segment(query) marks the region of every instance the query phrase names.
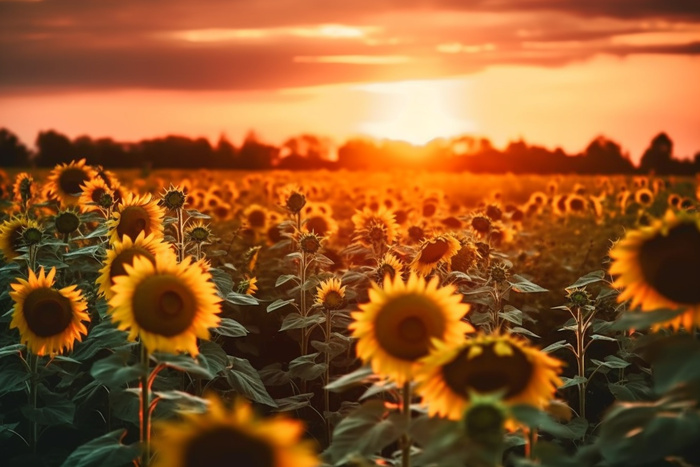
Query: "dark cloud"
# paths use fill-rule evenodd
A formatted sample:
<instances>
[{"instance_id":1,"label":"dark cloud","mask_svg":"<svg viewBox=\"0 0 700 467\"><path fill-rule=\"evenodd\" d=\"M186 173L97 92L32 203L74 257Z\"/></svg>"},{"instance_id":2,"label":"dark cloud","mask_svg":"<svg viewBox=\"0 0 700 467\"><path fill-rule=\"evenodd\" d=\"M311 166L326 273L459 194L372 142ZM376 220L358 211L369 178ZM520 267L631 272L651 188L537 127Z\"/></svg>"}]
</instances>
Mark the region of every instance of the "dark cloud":
<instances>
[{"instance_id":1,"label":"dark cloud","mask_svg":"<svg viewBox=\"0 0 700 467\"><path fill-rule=\"evenodd\" d=\"M700 0L444 0L440 1L358 0L354 2L322 2L318 0L192 0L50 0L40 2L0 1L0 93L50 89L148 88L171 89L265 89L375 80L420 78L469 73L494 64L531 64L543 66L559 66L600 53L627 55L638 53L698 55L698 43L680 44L620 45L609 40L616 35L652 32L669 32L691 27L700 32ZM286 31L255 39L196 43L178 39L177 33L188 30L294 28L328 23L379 28L366 38L346 38L306 37ZM405 56L411 60L396 64L299 63L294 57L343 56ZM479 53L438 53L441 44L464 45L467 52L484 44L492 44ZM480 15L487 15L492 21L482 23ZM576 42L569 47L560 47L563 42ZM527 44L537 42L536 50ZM455 14L453 21L444 20Z\"/></svg>"}]
</instances>

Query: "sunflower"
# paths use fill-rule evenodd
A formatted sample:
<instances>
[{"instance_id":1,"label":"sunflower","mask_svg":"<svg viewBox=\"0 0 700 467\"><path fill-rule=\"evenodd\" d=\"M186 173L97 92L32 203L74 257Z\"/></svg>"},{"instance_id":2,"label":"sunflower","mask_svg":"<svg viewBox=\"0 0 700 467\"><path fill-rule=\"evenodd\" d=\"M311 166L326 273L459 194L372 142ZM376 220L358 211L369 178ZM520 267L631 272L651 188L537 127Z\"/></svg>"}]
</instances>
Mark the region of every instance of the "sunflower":
<instances>
[{"instance_id":1,"label":"sunflower","mask_svg":"<svg viewBox=\"0 0 700 467\"><path fill-rule=\"evenodd\" d=\"M385 277L389 276L389 278L393 280L396 275L402 276L404 267L400 260L392 253L386 253L382 259L379 263L377 267L377 275L380 282L384 281Z\"/></svg>"},{"instance_id":2,"label":"sunflower","mask_svg":"<svg viewBox=\"0 0 700 467\"><path fill-rule=\"evenodd\" d=\"M257 204L252 204L243 211L243 219L246 226L257 232L264 232L268 225L268 212L266 208Z\"/></svg>"},{"instance_id":3,"label":"sunflower","mask_svg":"<svg viewBox=\"0 0 700 467\"><path fill-rule=\"evenodd\" d=\"M280 205L292 214L298 214L304 207L307 203L307 198L303 189L295 184L291 184L284 187L280 190Z\"/></svg>"},{"instance_id":4,"label":"sunflower","mask_svg":"<svg viewBox=\"0 0 700 467\"><path fill-rule=\"evenodd\" d=\"M112 311L112 318L120 330L129 330L129 340L135 340L137 336L150 352L159 351L173 353L186 351L195 357L198 353L197 338L209 339L209 329L218 325L220 308L215 286L209 273L205 273L199 262L193 262L190 256L178 264L172 255L156 257L155 266L148 257L136 256L132 265L125 264L126 275L114 277L113 296L109 301Z\"/></svg>"},{"instance_id":5,"label":"sunflower","mask_svg":"<svg viewBox=\"0 0 700 467\"><path fill-rule=\"evenodd\" d=\"M201 219L191 223L185 228L185 238L187 241L192 243L207 244L211 241L212 237L212 232L209 225L205 225Z\"/></svg>"},{"instance_id":6,"label":"sunflower","mask_svg":"<svg viewBox=\"0 0 700 467\"><path fill-rule=\"evenodd\" d=\"M454 344L461 342L464 338L465 333L473 331L472 326L460 320L470 309L469 305L461 303L461 296L456 294L453 286L438 288L438 278L434 277L428 284L423 277L414 273L409 276L408 282L404 283L400 275L396 275L393 280L385 277L383 288L374 283L369 291L369 302L361 305L360 310L351 314L354 320L348 328L353 331L353 337L358 338L357 347L357 355L365 362L370 361L374 372L392 378L400 385L412 378L419 365L419 359L428 355L435 339Z\"/></svg>"},{"instance_id":7,"label":"sunflower","mask_svg":"<svg viewBox=\"0 0 700 467\"><path fill-rule=\"evenodd\" d=\"M341 285L341 280L337 278L331 278L322 282L321 282L317 288L316 298L315 303L318 305L323 307L328 310L335 310L343 308L345 301L345 293L346 287Z\"/></svg>"},{"instance_id":8,"label":"sunflower","mask_svg":"<svg viewBox=\"0 0 700 467\"><path fill-rule=\"evenodd\" d=\"M635 201L639 204L645 207L649 207L654 201L654 193L647 188L641 188L635 192L634 197Z\"/></svg>"},{"instance_id":9,"label":"sunflower","mask_svg":"<svg viewBox=\"0 0 700 467\"><path fill-rule=\"evenodd\" d=\"M580 214L585 213L588 208L589 202L584 196L577 194L567 196L565 204L565 211L570 214Z\"/></svg>"},{"instance_id":10,"label":"sunflower","mask_svg":"<svg viewBox=\"0 0 700 467\"><path fill-rule=\"evenodd\" d=\"M164 210L158 205L158 201L149 194L141 196L130 194L119 205L107 224L110 230L110 243L114 243L118 240L123 241L125 237L136 238L140 232L144 232L146 236L152 234L158 239L163 239L163 224Z\"/></svg>"},{"instance_id":11,"label":"sunflower","mask_svg":"<svg viewBox=\"0 0 700 467\"><path fill-rule=\"evenodd\" d=\"M681 200L681 196L675 193L673 193L668 196L667 201L668 204L670 208L676 209L679 207Z\"/></svg>"},{"instance_id":12,"label":"sunflower","mask_svg":"<svg viewBox=\"0 0 700 467\"><path fill-rule=\"evenodd\" d=\"M460 248L454 256L450 260L450 269L453 271L460 271L466 273L472 268L477 265L477 263L480 258L480 254L477 247L472 241L467 240L462 243Z\"/></svg>"},{"instance_id":13,"label":"sunflower","mask_svg":"<svg viewBox=\"0 0 700 467\"><path fill-rule=\"evenodd\" d=\"M631 300L631 307L640 307L643 312L663 308L677 309L686 308L685 312L672 320L655 327L670 326L677 330L682 324L687 330L700 323L700 232L700 215L683 212L677 214L669 210L663 218L655 220L648 226L627 232L626 236L615 244L609 254L613 261L609 273L616 276L613 286L624 289L618 297L618 301Z\"/></svg>"},{"instance_id":14,"label":"sunflower","mask_svg":"<svg viewBox=\"0 0 700 467\"><path fill-rule=\"evenodd\" d=\"M60 202L65 205L73 205L78 204L82 190L81 186L90 180L94 179L97 175L95 171L86 164L85 158L78 161L72 161L68 164L59 164L53 169L47 179L47 188L56 198Z\"/></svg>"},{"instance_id":15,"label":"sunflower","mask_svg":"<svg viewBox=\"0 0 700 467\"><path fill-rule=\"evenodd\" d=\"M156 454L153 467L225 466L230 465L276 467L314 467L322 464L314 452L313 443L301 439L304 431L303 422L281 416L265 419L260 418L255 415L250 403L240 398L235 400L231 408L227 408L219 398L211 394L207 398L209 404L208 411L202 414L184 413L181 421L163 421L155 423L152 444Z\"/></svg>"},{"instance_id":16,"label":"sunflower","mask_svg":"<svg viewBox=\"0 0 700 467\"><path fill-rule=\"evenodd\" d=\"M248 295L253 295L258 291L257 282L257 277L248 278L247 276L244 280L239 283L237 292Z\"/></svg>"},{"instance_id":17,"label":"sunflower","mask_svg":"<svg viewBox=\"0 0 700 467\"><path fill-rule=\"evenodd\" d=\"M167 209L167 210L172 211L183 208L188 202L187 195L184 189L179 186L174 186L171 184L168 189L166 189L162 195L159 204Z\"/></svg>"},{"instance_id":18,"label":"sunflower","mask_svg":"<svg viewBox=\"0 0 700 467\"><path fill-rule=\"evenodd\" d=\"M2 251L6 260L10 261L16 258L22 254L20 250L24 245L24 241L22 235L25 230L30 228L39 229L39 225L35 221L23 216L17 216L4 221L0 226L0 251Z\"/></svg>"},{"instance_id":19,"label":"sunflower","mask_svg":"<svg viewBox=\"0 0 700 467\"><path fill-rule=\"evenodd\" d=\"M368 208L364 208L363 211L357 211L352 217L352 221L354 225L356 238L366 246L371 246L377 244L389 245L396 241L399 227L392 212L382 206L375 212Z\"/></svg>"},{"instance_id":20,"label":"sunflower","mask_svg":"<svg viewBox=\"0 0 700 467\"><path fill-rule=\"evenodd\" d=\"M530 346L526 342L511 335L490 335L478 334L456 346L437 341L433 342L436 349L421 361L425 364L416 376L418 384L416 391L421 396L430 416L437 415L458 421L469 406L474 396L498 393L507 405L526 404L542 409L550 401L556 389L562 382L558 376L561 370L562 362Z\"/></svg>"},{"instance_id":21,"label":"sunflower","mask_svg":"<svg viewBox=\"0 0 700 467\"><path fill-rule=\"evenodd\" d=\"M32 176L25 172L22 172L17 175L12 189L15 203L26 208L30 201L31 201L37 196L37 190L34 184L34 180Z\"/></svg>"},{"instance_id":22,"label":"sunflower","mask_svg":"<svg viewBox=\"0 0 700 467\"><path fill-rule=\"evenodd\" d=\"M338 225L332 215L332 209L325 203L308 203L312 207L305 216L305 217L302 229L307 232L313 232L323 237L330 237L338 231Z\"/></svg>"},{"instance_id":23,"label":"sunflower","mask_svg":"<svg viewBox=\"0 0 700 467\"><path fill-rule=\"evenodd\" d=\"M100 274L96 281L99 286L99 290L108 300L113 297L112 287L114 283L114 278L126 274L125 265L133 263L135 257L141 257L146 258L154 265L157 257L162 255L174 257L174 253L171 249L168 244L158 239L152 234L146 236L142 230L138 235L134 241L128 236L124 237L123 241L118 241L113 244L111 249L107 250L102 269L99 272Z\"/></svg>"},{"instance_id":24,"label":"sunflower","mask_svg":"<svg viewBox=\"0 0 700 467\"><path fill-rule=\"evenodd\" d=\"M96 177L83 184L80 187L82 191L79 200L80 209L84 212L98 211L102 208L108 209L112 207L114 200L113 192L102 178Z\"/></svg>"},{"instance_id":25,"label":"sunflower","mask_svg":"<svg viewBox=\"0 0 700 467\"><path fill-rule=\"evenodd\" d=\"M81 220L75 208L68 208L68 209L60 211L52 218L53 224L57 233L64 235L68 235L76 231L80 226Z\"/></svg>"},{"instance_id":26,"label":"sunflower","mask_svg":"<svg viewBox=\"0 0 700 467\"><path fill-rule=\"evenodd\" d=\"M448 262L460 249L460 244L458 240L451 235L440 235L430 239L424 240L421 244L418 252L412 263L410 264L410 268L419 274L425 276L429 275L438 264L442 262Z\"/></svg>"},{"instance_id":27,"label":"sunflower","mask_svg":"<svg viewBox=\"0 0 700 467\"><path fill-rule=\"evenodd\" d=\"M14 290L9 294L15 303L10 328L18 328L21 340L31 352L39 356L60 354L65 350L72 350L75 340L81 341L83 335L87 335L87 329L82 321L89 321L89 317L86 311L87 306L79 290L74 285L60 289L53 288L56 271L54 266L47 275L42 267L38 276L30 269L28 280L18 279L10 287Z\"/></svg>"}]
</instances>

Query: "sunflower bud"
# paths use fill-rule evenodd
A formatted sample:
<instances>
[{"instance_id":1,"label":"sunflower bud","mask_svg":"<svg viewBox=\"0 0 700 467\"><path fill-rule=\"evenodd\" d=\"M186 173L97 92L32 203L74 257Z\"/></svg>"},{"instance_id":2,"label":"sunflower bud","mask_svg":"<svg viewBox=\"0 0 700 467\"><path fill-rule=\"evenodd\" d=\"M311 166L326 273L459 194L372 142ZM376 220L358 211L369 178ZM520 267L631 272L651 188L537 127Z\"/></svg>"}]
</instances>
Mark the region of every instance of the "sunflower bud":
<instances>
[{"instance_id":1,"label":"sunflower bud","mask_svg":"<svg viewBox=\"0 0 700 467\"><path fill-rule=\"evenodd\" d=\"M80 225L80 219L76 213L72 211L63 211L56 216L54 221L57 233L58 232L65 235L70 234L77 230Z\"/></svg>"},{"instance_id":2,"label":"sunflower bud","mask_svg":"<svg viewBox=\"0 0 700 467\"><path fill-rule=\"evenodd\" d=\"M22 239L25 245L30 246L36 245L40 243L43 236L43 232L39 228L33 227L28 227L22 231Z\"/></svg>"},{"instance_id":3,"label":"sunflower bud","mask_svg":"<svg viewBox=\"0 0 700 467\"><path fill-rule=\"evenodd\" d=\"M505 283L510 275L508 269L505 265L501 264L497 264L490 267L489 276L491 281L500 284Z\"/></svg>"},{"instance_id":4,"label":"sunflower bud","mask_svg":"<svg viewBox=\"0 0 700 467\"><path fill-rule=\"evenodd\" d=\"M321 246L321 237L320 237L314 233L303 233L299 238L299 244L300 248L304 253L311 254L315 254L320 250Z\"/></svg>"},{"instance_id":5,"label":"sunflower bud","mask_svg":"<svg viewBox=\"0 0 700 467\"><path fill-rule=\"evenodd\" d=\"M175 188L171 187L162 197L160 204L168 209L172 211L183 208L187 201L187 196L182 190Z\"/></svg>"},{"instance_id":6,"label":"sunflower bud","mask_svg":"<svg viewBox=\"0 0 700 467\"><path fill-rule=\"evenodd\" d=\"M290 212L297 215L306 204L306 200L305 196L301 193L293 191L286 200L286 207Z\"/></svg>"},{"instance_id":7,"label":"sunflower bud","mask_svg":"<svg viewBox=\"0 0 700 467\"><path fill-rule=\"evenodd\" d=\"M567 297L571 305L578 308L582 308L591 304L591 295L586 291L585 286L581 288L577 288L573 289L567 291Z\"/></svg>"}]
</instances>

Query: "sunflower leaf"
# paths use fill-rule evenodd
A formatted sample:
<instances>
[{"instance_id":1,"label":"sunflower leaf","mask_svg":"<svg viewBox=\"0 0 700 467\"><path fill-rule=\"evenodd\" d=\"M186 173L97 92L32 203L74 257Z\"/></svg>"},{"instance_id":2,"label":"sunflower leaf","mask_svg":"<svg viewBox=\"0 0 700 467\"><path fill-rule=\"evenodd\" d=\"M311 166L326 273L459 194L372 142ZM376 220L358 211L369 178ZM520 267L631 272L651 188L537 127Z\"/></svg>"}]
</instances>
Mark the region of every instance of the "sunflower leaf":
<instances>
[{"instance_id":1,"label":"sunflower leaf","mask_svg":"<svg viewBox=\"0 0 700 467\"><path fill-rule=\"evenodd\" d=\"M587 378L577 375L572 378L562 377L561 378L564 383L563 385L559 387L559 389L563 389L568 387L577 386L581 385L587 382L589 380Z\"/></svg>"},{"instance_id":2,"label":"sunflower leaf","mask_svg":"<svg viewBox=\"0 0 700 467\"><path fill-rule=\"evenodd\" d=\"M284 331L292 329L304 329L315 324L317 324L325 322L325 316L322 314L315 314L308 316L303 316L298 313L294 312L285 316L280 327L279 331Z\"/></svg>"},{"instance_id":3,"label":"sunflower leaf","mask_svg":"<svg viewBox=\"0 0 700 467\"><path fill-rule=\"evenodd\" d=\"M233 305L258 305L259 301L254 297L250 295L233 292L229 292L226 296L226 302Z\"/></svg>"},{"instance_id":4,"label":"sunflower leaf","mask_svg":"<svg viewBox=\"0 0 700 467\"><path fill-rule=\"evenodd\" d=\"M138 444L125 445L121 442L126 435L126 430L116 430L111 432L90 441L80 446L73 451L63 463L60 467L116 467L131 464L137 457L140 451Z\"/></svg>"},{"instance_id":5,"label":"sunflower leaf","mask_svg":"<svg viewBox=\"0 0 700 467\"><path fill-rule=\"evenodd\" d=\"M226 373L226 379L232 389L239 393L244 395L254 401L273 407L277 407L277 403L272 398L267 391L257 371L252 366L247 359L230 356L228 356L230 367Z\"/></svg>"},{"instance_id":6,"label":"sunflower leaf","mask_svg":"<svg viewBox=\"0 0 700 467\"><path fill-rule=\"evenodd\" d=\"M269 305L268 306L266 310L268 314L269 313L276 310L284 307L289 304L293 303L296 301L293 299L289 299L285 300L281 299L277 299Z\"/></svg>"},{"instance_id":7,"label":"sunflower leaf","mask_svg":"<svg viewBox=\"0 0 700 467\"><path fill-rule=\"evenodd\" d=\"M509 282L513 291L521 293L526 293L547 292L548 290L528 280L521 276L517 275L513 275Z\"/></svg>"},{"instance_id":8,"label":"sunflower leaf","mask_svg":"<svg viewBox=\"0 0 700 467\"><path fill-rule=\"evenodd\" d=\"M248 331L242 324L235 320L230 318L222 318L218 326L212 329L212 331L220 335L231 337L241 337L247 335Z\"/></svg>"},{"instance_id":9,"label":"sunflower leaf","mask_svg":"<svg viewBox=\"0 0 700 467\"><path fill-rule=\"evenodd\" d=\"M641 311L627 312L621 315L615 323L611 327L612 330L628 330L633 329L637 330L646 329L654 325L666 322L675 318L683 313L684 309L673 310L669 309L659 309L659 310L640 312Z\"/></svg>"},{"instance_id":10,"label":"sunflower leaf","mask_svg":"<svg viewBox=\"0 0 700 467\"><path fill-rule=\"evenodd\" d=\"M296 280L294 281L298 283L299 279L297 275L291 274L283 274L285 275L280 275L277 279L274 287L278 287L282 285L291 280Z\"/></svg>"},{"instance_id":11,"label":"sunflower leaf","mask_svg":"<svg viewBox=\"0 0 700 467\"><path fill-rule=\"evenodd\" d=\"M312 354L304 355L296 358L289 363L289 375L300 379L306 381L314 380L323 374L326 368L326 363L316 363L315 359L321 354L317 352Z\"/></svg>"},{"instance_id":12,"label":"sunflower leaf","mask_svg":"<svg viewBox=\"0 0 700 467\"><path fill-rule=\"evenodd\" d=\"M601 270L596 270L585 275L579 278L572 284L566 287L565 290L583 287L590 284L601 281L605 278L605 271Z\"/></svg>"},{"instance_id":13,"label":"sunflower leaf","mask_svg":"<svg viewBox=\"0 0 700 467\"><path fill-rule=\"evenodd\" d=\"M338 378L324 387L333 392L342 392L354 386L361 384L366 384L370 382L369 379L372 377L373 373L372 369L368 366L363 366L352 372Z\"/></svg>"}]
</instances>

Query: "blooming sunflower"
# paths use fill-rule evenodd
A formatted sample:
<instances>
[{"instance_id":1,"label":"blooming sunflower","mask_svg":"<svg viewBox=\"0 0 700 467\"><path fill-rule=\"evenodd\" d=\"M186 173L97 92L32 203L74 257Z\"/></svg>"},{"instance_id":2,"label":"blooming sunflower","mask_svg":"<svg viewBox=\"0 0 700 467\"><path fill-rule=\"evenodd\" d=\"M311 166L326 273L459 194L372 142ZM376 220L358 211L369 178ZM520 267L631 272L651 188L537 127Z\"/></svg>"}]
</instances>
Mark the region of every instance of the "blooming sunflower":
<instances>
[{"instance_id":1,"label":"blooming sunflower","mask_svg":"<svg viewBox=\"0 0 700 467\"><path fill-rule=\"evenodd\" d=\"M618 297L618 301L631 300L631 307L640 307L643 312L663 308L677 309L685 307L686 312L670 321L654 327L670 326L677 330L681 325L689 329L695 324L700 324L700 237L700 215L685 212L675 213L669 209L662 219L656 219L648 226L627 232L626 236L615 244L609 254L613 261L609 273L616 277L613 286L624 289Z\"/></svg>"},{"instance_id":2,"label":"blooming sunflower","mask_svg":"<svg viewBox=\"0 0 700 467\"><path fill-rule=\"evenodd\" d=\"M570 214L581 214L586 212L588 208L588 201L584 196L577 194L567 196L565 204L565 211Z\"/></svg>"},{"instance_id":3,"label":"blooming sunflower","mask_svg":"<svg viewBox=\"0 0 700 467\"><path fill-rule=\"evenodd\" d=\"M387 275L393 280L396 275L402 276L404 267L400 260L392 253L386 253L382 259L379 263L377 267L377 274L379 282L380 280L382 283Z\"/></svg>"},{"instance_id":4,"label":"blooming sunflower","mask_svg":"<svg viewBox=\"0 0 700 467\"><path fill-rule=\"evenodd\" d=\"M17 175L14 183L12 189L15 203L26 208L27 204L37 195L37 190L34 184L34 180L32 176L25 172L22 172Z\"/></svg>"},{"instance_id":5,"label":"blooming sunflower","mask_svg":"<svg viewBox=\"0 0 700 467\"><path fill-rule=\"evenodd\" d=\"M4 221L0 226L0 249L8 261L16 258L23 253L19 250L24 244L22 234L26 229L31 228L39 229L39 225L35 221L23 216L17 216Z\"/></svg>"},{"instance_id":6,"label":"blooming sunflower","mask_svg":"<svg viewBox=\"0 0 700 467\"><path fill-rule=\"evenodd\" d=\"M336 310L342 308L345 303L345 294L346 286L341 286L341 280L338 278L331 278L321 282L317 288L316 298L315 303L318 305L323 307L328 310Z\"/></svg>"},{"instance_id":7,"label":"blooming sunflower","mask_svg":"<svg viewBox=\"0 0 700 467\"><path fill-rule=\"evenodd\" d=\"M654 201L654 193L650 189L646 188L641 188L635 192L634 196L635 202L645 207L649 207Z\"/></svg>"},{"instance_id":8,"label":"blooming sunflower","mask_svg":"<svg viewBox=\"0 0 700 467\"><path fill-rule=\"evenodd\" d=\"M87 334L87 329L82 321L89 321L89 317L86 311L87 306L80 292L74 285L59 289L53 288L56 271L54 266L47 275L42 267L38 276L30 269L28 280L18 279L10 287L14 290L9 294L15 303L10 328L18 328L21 340L31 352L39 356L60 354L65 350L72 350L75 340L81 341L83 335Z\"/></svg>"},{"instance_id":9,"label":"blooming sunflower","mask_svg":"<svg viewBox=\"0 0 700 467\"><path fill-rule=\"evenodd\" d=\"M110 243L114 243L118 240L123 241L126 236L135 239L141 231L148 235L153 234L157 239L163 239L163 223L164 211L162 207L158 206L158 201L149 194L141 196L133 194L129 194L119 205L113 214L111 219L107 223L110 230Z\"/></svg>"},{"instance_id":10,"label":"blooming sunflower","mask_svg":"<svg viewBox=\"0 0 700 467\"><path fill-rule=\"evenodd\" d=\"M161 255L174 257L174 253L171 249L168 244L158 239L152 234L146 236L142 230L138 235L134 241L129 236L125 236L122 241L116 241L112 246L112 248L107 250L103 265L99 272L100 274L96 281L99 286L99 290L108 300L113 297L112 287L114 283L114 278L126 274L125 265L133 263L135 257L142 257L146 258L153 264L155 264L156 258Z\"/></svg>"},{"instance_id":11,"label":"blooming sunflower","mask_svg":"<svg viewBox=\"0 0 700 467\"><path fill-rule=\"evenodd\" d=\"M67 164L60 164L55 167L48 176L46 188L55 196L58 201L65 205L73 205L78 204L82 190L81 185L96 177L96 173L90 166L86 165L85 158L78 161L72 161Z\"/></svg>"},{"instance_id":12,"label":"blooming sunflower","mask_svg":"<svg viewBox=\"0 0 700 467\"><path fill-rule=\"evenodd\" d=\"M461 296L456 294L453 286L438 288L438 278L434 277L428 284L424 278L412 272L407 283L404 283L400 275L396 275L393 280L385 277L383 288L374 283L369 291L369 302L361 305L360 310L351 314L354 320L348 328L353 331L353 337L358 338L357 347L357 355L365 362L370 361L374 372L392 378L400 385L412 378L419 365L419 359L428 355L435 339L455 344L463 341L465 333L473 331L472 326L460 320L470 309L469 305L461 303Z\"/></svg>"},{"instance_id":13,"label":"blooming sunflower","mask_svg":"<svg viewBox=\"0 0 700 467\"><path fill-rule=\"evenodd\" d=\"M113 296L109 301L112 311L112 318L120 330L129 330L129 339L134 340L139 337L149 352L162 351L172 353L186 351L195 357L198 353L196 338L209 339L209 329L218 325L220 309L218 296L210 274L206 273L198 262L193 263L190 256L178 264L173 256L163 256L157 257L154 265L146 256L135 256L133 265L125 264L126 275L114 277Z\"/></svg>"},{"instance_id":14,"label":"blooming sunflower","mask_svg":"<svg viewBox=\"0 0 700 467\"><path fill-rule=\"evenodd\" d=\"M256 416L250 404L243 399L236 399L229 410L216 396L210 395L208 412L202 414L184 413L181 421L156 422L152 443L156 454L153 467L225 466L230 465L272 467L313 467L322 464L313 450L313 442L301 440L304 430L303 422L281 416L265 419Z\"/></svg>"},{"instance_id":15,"label":"blooming sunflower","mask_svg":"<svg viewBox=\"0 0 700 467\"><path fill-rule=\"evenodd\" d=\"M379 206L377 212L365 207L362 212L358 210L352 217L353 222L357 239L366 246L371 246L378 243L389 245L393 243L397 238L398 231L399 227L395 220L393 213L383 206Z\"/></svg>"},{"instance_id":16,"label":"blooming sunflower","mask_svg":"<svg viewBox=\"0 0 700 467\"><path fill-rule=\"evenodd\" d=\"M246 276L244 280L239 283L238 288L238 293L249 295L254 295L258 291L257 280L256 276L251 278Z\"/></svg>"},{"instance_id":17,"label":"blooming sunflower","mask_svg":"<svg viewBox=\"0 0 700 467\"><path fill-rule=\"evenodd\" d=\"M442 262L447 262L459 251L461 246L458 240L451 235L440 235L431 239L427 239L422 242L420 246L417 254L410 266L410 268L419 274L425 276L429 275L438 264Z\"/></svg>"},{"instance_id":18,"label":"blooming sunflower","mask_svg":"<svg viewBox=\"0 0 700 467\"><path fill-rule=\"evenodd\" d=\"M82 191L79 200L80 209L84 212L99 211L101 207L107 209L111 208L114 201L113 191L108 187L107 183L101 177L96 177L81 185L81 189Z\"/></svg>"},{"instance_id":19,"label":"blooming sunflower","mask_svg":"<svg viewBox=\"0 0 700 467\"><path fill-rule=\"evenodd\" d=\"M416 390L427 406L429 415L438 415L454 420L459 420L470 403L474 394L485 394L500 393L502 400L507 404L528 404L542 409L552 397L556 389L562 382L558 376L562 366L562 362L530 346L526 342L511 335L492 335L478 334L456 346L441 342L434 342L435 350L422 360L424 364L420 372L415 376L418 383Z\"/></svg>"}]
</instances>

